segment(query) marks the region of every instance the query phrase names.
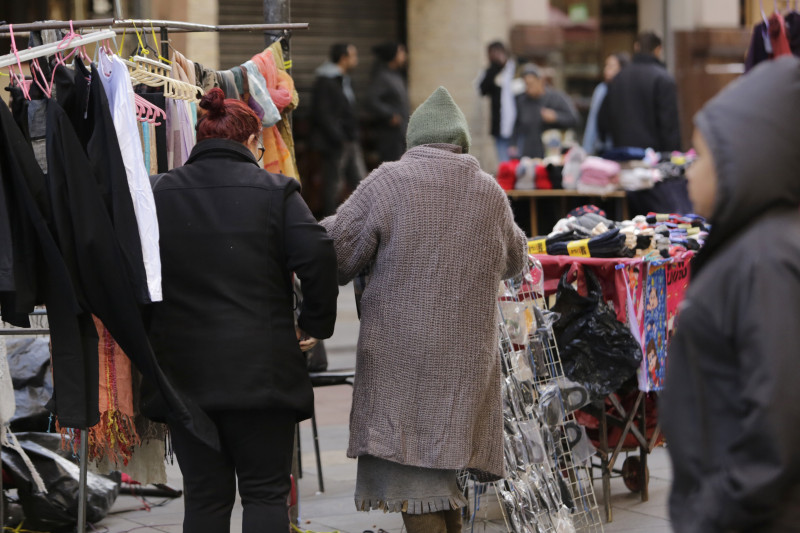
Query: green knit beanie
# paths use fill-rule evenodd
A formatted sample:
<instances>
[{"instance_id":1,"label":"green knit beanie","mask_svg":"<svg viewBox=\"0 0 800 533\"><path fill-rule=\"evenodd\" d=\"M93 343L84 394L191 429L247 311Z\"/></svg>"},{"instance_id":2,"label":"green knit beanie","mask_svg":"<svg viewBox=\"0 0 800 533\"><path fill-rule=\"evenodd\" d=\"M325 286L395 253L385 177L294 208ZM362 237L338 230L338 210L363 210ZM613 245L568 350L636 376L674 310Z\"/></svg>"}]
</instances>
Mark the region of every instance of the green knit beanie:
<instances>
[{"instance_id":1,"label":"green knit beanie","mask_svg":"<svg viewBox=\"0 0 800 533\"><path fill-rule=\"evenodd\" d=\"M417 108L410 118L407 131L407 147L410 149L420 145L441 143L461 146L464 154L469 152L471 141L467 121L463 113L445 88L440 86L428 99Z\"/></svg>"}]
</instances>

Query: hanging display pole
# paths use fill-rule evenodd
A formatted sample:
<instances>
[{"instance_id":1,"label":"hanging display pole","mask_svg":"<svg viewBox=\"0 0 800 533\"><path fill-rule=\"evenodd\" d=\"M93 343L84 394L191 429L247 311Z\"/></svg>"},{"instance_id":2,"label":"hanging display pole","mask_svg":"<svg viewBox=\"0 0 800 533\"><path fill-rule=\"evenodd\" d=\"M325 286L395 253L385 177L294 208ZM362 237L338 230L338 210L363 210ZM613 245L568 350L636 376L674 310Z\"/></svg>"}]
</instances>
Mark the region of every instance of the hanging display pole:
<instances>
[{"instance_id":1,"label":"hanging display pole","mask_svg":"<svg viewBox=\"0 0 800 533\"><path fill-rule=\"evenodd\" d=\"M53 21L13 24L13 28L15 32L37 31L47 29L69 29L71 23L73 28L109 28L118 29L153 28L166 29L171 32L240 32L298 30L308 29L308 23L256 24L228 25L210 25L184 22L180 21L140 19L98 19L96 20ZM0 33L9 33L9 24L0 25Z\"/></svg>"},{"instance_id":2,"label":"hanging display pole","mask_svg":"<svg viewBox=\"0 0 800 533\"><path fill-rule=\"evenodd\" d=\"M162 27L160 30L161 44L161 53L162 57L167 58L169 57L169 37L167 28Z\"/></svg>"},{"instance_id":3,"label":"hanging display pole","mask_svg":"<svg viewBox=\"0 0 800 533\"><path fill-rule=\"evenodd\" d=\"M5 517L5 496L3 491L2 460L2 453L0 449L0 531L4 531ZM0 432L4 431L1 427Z\"/></svg>"},{"instance_id":4,"label":"hanging display pole","mask_svg":"<svg viewBox=\"0 0 800 533\"><path fill-rule=\"evenodd\" d=\"M88 455L88 428L81 429L80 456L79 487L78 514L77 533L86 533L86 527L87 493L86 495L87 483Z\"/></svg>"}]
</instances>

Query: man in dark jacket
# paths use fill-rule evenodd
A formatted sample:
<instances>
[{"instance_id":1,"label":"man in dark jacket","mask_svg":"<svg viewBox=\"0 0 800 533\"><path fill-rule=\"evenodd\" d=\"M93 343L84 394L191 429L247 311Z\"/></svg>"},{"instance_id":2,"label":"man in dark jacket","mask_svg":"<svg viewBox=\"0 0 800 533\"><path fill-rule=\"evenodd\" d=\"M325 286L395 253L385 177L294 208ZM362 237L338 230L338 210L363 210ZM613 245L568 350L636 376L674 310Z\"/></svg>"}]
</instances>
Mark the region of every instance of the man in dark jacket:
<instances>
[{"instance_id":1,"label":"man in dark jacket","mask_svg":"<svg viewBox=\"0 0 800 533\"><path fill-rule=\"evenodd\" d=\"M409 101L405 78L403 73L407 59L407 53L404 45L397 43L387 43L373 47L376 60L369 89L368 106L375 122L374 133L381 162L398 161L405 151L406 141L406 133L409 117Z\"/></svg>"},{"instance_id":2,"label":"man in dark jacket","mask_svg":"<svg viewBox=\"0 0 800 533\"><path fill-rule=\"evenodd\" d=\"M503 43L497 41L489 44L487 52L490 65L485 71L479 83L479 88L482 95L491 97L491 134L495 139L498 161L503 162L509 160L509 150L515 119L515 98L510 84L514 78L516 67L515 59L511 58Z\"/></svg>"},{"instance_id":3,"label":"man in dark jacket","mask_svg":"<svg viewBox=\"0 0 800 533\"><path fill-rule=\"evenodd\" d=\"M632 64L617 75L609 85L608 92L600 111L598 124L601 137L610 138L614 146L625 147L651 148L662 153L680 149L681 145L676 84L660 59L662 51L661 39L652 32L646 32L639 35L634 46L635 53Z\"/></svg>"},{"instance_id":4,"label":"man in dark jacket","mask_svg":"<svg viewBox=\"0 0 800 533\"><path fill-rule=\"evenodd\" d=\"M336 210L344 180L353 191L366 173L363 157L359 144L358 123L356 111L356 102L349 72L358 65L357 49L353 44L333 44L330 53L330 60L319 67L316 71L316 78L312 94L312 120L314 127L312 142L315 148L321 152L323 157L323 175L324 215L332 215Z\"/></svg>"},{"instance_id":5,"label":"man in dark jacket","mask_svg":"<svg viewBox=\"0 0 800 533\"><path fill-rule=\"evenodd\" d=\"M666 380L660 410L662 427L668 439L674 474L669 513L677 533L760 532L798 531L800 525L800 398L797 329L800 313L800 182L797 178L800 156L795 144L800 137L800 107L785 104L800 98L800 60L789 55L764 64L725 89L696 115L695 147L700 155L689 172L689 191L697 213L708 216L713 228L705 246L693 262L693 278L680 313L676 335L671 342Z\"/></svg>"}]
</instances>

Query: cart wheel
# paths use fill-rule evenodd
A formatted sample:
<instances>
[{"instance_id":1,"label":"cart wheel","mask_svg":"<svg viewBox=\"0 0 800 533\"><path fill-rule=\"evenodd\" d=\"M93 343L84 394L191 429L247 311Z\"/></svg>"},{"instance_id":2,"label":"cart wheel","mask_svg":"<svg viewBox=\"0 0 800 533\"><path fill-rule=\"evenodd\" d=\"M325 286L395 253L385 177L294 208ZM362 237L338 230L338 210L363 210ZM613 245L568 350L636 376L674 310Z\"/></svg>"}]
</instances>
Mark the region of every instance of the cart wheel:
<instances>
[{"instance_id":1,"label":"cart wheel","mask_svg":"<svg viewBox=\"0 0 800 533\"><path fill-rule=\"evenodd\" d=\"M632 492L636 493L641 491L643 486L640 474L640 468L641 462L639 456L630 456L625 459L622 468L622 475L625 486ZM645 471L645 486L649 481L649 466Z\"/></svg>"}]
</instances>

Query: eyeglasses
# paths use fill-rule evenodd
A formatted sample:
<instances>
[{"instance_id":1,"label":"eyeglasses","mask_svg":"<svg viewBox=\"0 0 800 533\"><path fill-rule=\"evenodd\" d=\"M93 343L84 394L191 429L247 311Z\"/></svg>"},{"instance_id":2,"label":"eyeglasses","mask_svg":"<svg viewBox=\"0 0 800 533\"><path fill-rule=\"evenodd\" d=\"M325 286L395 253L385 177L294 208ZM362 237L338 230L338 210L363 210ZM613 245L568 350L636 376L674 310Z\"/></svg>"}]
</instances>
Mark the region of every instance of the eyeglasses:
<instances>
[{"instance_id":1,"label":"eyeglasses","mask_svg":"<svg viewBox=\"0 0 800 533\"><path fill-rule=\"evenodd\" d=\"M262 160L265 150L265 148L264 147L260 145L258 148L258 153L257 162L259 162Z\"/></svg>"}]
</instances>

